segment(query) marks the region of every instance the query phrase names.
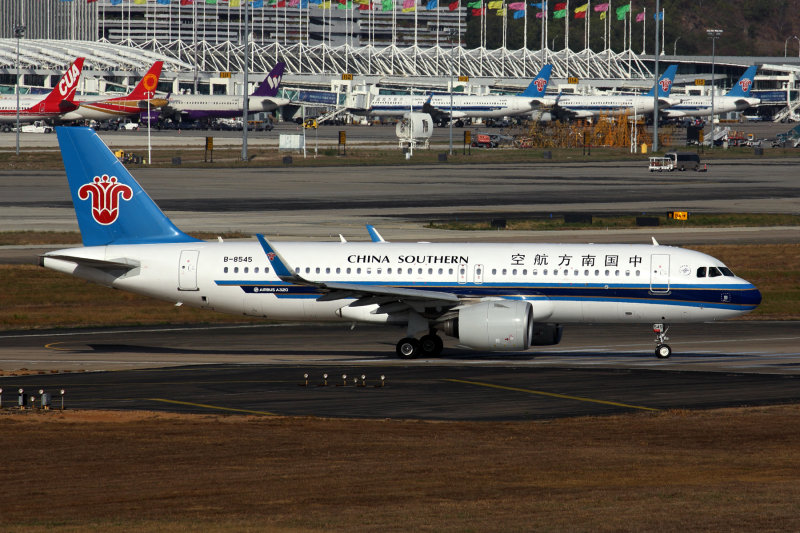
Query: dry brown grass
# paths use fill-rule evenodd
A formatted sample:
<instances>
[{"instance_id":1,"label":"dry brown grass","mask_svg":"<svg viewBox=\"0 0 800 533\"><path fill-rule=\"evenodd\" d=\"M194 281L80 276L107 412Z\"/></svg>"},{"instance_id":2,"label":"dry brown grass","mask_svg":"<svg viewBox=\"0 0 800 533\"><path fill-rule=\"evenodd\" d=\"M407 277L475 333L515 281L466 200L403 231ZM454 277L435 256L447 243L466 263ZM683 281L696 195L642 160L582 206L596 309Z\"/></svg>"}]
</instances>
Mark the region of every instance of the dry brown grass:
<instances>
[{"instance_id":1,"label":"dry brown grass","mask_svg":"<svg viewBox=\"0 0 800 533\"><path fill-rule=\"evenodd\" d=\"M0 440L5 443L0 473L7 491L0 505L0 526L3 530L206 531L292 530L483 531L800 531L800 444L799 405L697 412L681 411L535 422L496 423L339 420L174 415L149 413L63 413L0 416Z\"/></svg>"},{"instance_id":2,"label":"dry brown grass","mask_svg":"<svg viewBox=\"0 0 800 533\"><path fill-rule=\"evenodd\" d=\"M239 315L228 315L184 306L176 307L172 304L137 295L100 286L32 265L0 265L0 301L4 303L0 308L0 329L16 329L95 326L127 326L136 325L243 322L255 321Z\"/></svg>"}]
</instances>

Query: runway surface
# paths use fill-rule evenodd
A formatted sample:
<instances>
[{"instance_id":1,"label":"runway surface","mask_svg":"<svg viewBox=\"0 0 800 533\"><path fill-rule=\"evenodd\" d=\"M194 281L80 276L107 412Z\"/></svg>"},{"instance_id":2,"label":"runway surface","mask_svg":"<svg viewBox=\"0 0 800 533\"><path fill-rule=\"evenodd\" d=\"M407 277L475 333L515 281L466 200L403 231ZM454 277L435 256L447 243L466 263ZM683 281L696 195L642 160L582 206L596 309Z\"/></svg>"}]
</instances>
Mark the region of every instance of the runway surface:
<instances>
[{"instance_id":1,"label":"runway surface","mask_svg":"<svg viewBox=\"0 0 800 533\"><path fill-rule=\"evenodd\" d=\"M365 223L376 225L388 240L485 240L510 239L537 242L553 242L553 232L480 232L435 230L423 227L430 220L463 220L561 215L565 213L606 214L665 213L674 209L692 212L800 213L800 187L796 181L796 161L717 161L707 173L686 172L652 175L643 163L555 163L498 165L490 169L475 165L415 165L411 166L239 169L135 169L135 177L178 226L187 231L266 233L279 240L337 240L340 233L350 240L366 240ZM5 230L78 230L64 173L4 170L0 172L0 229ZM740 228L711 230L646 228L622 231L560 232L557 239L578 242L648 242L653 234L664 244L719 242L731 241L726 233L744 231ZM751 242L796 242L797 228L746 228Z\"/></svg>"},{"instance_id":2,"label":"runway surface","mask_svg":"<svg viewBox=\"0 0 800 533\"><path fill-rule=\"evenodd\" d=\"M441 359L406 361L395 359L394 344L402 336L399 330L367 326L269 325L205 328L122 328L93 331L0 332L0 368L6 373L23 367L42 374L0 377L4 406L16 401L16 390L57 392L63 386L69 407L331 416L454 419L525 419L676 408L700 408L796 401L800 395L800 323L735 322L674 326L670 333L674 356L668 361L655 360L649 325L566 327L563 344L514 354L478 354L448 343ZM425 229L428 220L527 216L572 213L660 213L672 211L799 213L800 197L795 160L735 160L715 162L707 173L649 174L644 156L641 162L609 163L559 162L486 166L449 164L354 167L247 169L136 169L135 176L178 226L187 231L265 232L277 240L337 240L340 232L350 240L367 240L364 223L374 223L389 241L649 242L652 234L663 244L798 242L799 228L643 229L612 231L538 232L474 232ZM25 172L0 170L0 230L78 230L65 179L62 172ZM47 247L1 247L0 263L31 262ZM366 377L367 386L336 387L342 375ZM304 373L310 373L310 387L299 387ZM375 388L380 374L386 375L386 387ZM324 372L329 374L329 387L319 387Z\"/></svg>"},{"instance_id":3,"label":"runway surface","mask_svg":"<svg viewBox=\"0 0 800 533\"><path fill-rule=\"evenodd\" d=\"M668 362L655 359L647 326L586 326L567 328L563 344L519 353L482 354L461 349L449 342L441 359L404 361L395 358L393 346L399 331L390 328L364 327L351 331L344 325L233 326L214 328L141 328L89 331L22 332L0 334L0 369L25 368L42 374L0 377L4 405L16 403L20 386L27 396L42 389L58 398L63 387L68 408L148 409L201 413L243 413L315 416L468 420L516 420L684 408L688 409L790 402L800 400L800 323L738 322L675 326L670 333L675 354ZM385 387L379 387L381 375L385 376ZM303 386L306 372L309 376L309 386ZM322 386L326 372L328 386Z\"/></svg>"}]
</instances>

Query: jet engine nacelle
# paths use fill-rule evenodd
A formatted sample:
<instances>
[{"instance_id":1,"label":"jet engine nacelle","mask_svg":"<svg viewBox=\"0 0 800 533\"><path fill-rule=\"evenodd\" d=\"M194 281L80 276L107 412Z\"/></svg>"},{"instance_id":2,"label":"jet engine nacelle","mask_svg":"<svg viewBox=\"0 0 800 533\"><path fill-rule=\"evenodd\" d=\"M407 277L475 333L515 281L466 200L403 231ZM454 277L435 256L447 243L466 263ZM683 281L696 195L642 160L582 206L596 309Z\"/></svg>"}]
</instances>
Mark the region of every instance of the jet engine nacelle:
<instances>
[{"instance_id":1,"label":"jet engine nacelle","mask_svg":"<svg viewBox=\"0 0 800 533\"><path fill-rule=\"evenodd\" d=\"M529 302L516 300L499 300L483 302L459 309L457 318L449 320L442 325L442 331L446 334L458 338L460 344L476 350L492 351L525 350L530 347L533 336L533 308Z\"/></svg>"},{"instance_id":2,"label":"jet engine nacelle","mask_svg":"<svg viewBox=\"0 0 800 533\"><path fill-rule=\"evenodd\" d=\"M536 110L531 113L531 119L535 121L544 122L550 122L556 119L550 111L544 111Z\"/></svg>"}]
</instances>

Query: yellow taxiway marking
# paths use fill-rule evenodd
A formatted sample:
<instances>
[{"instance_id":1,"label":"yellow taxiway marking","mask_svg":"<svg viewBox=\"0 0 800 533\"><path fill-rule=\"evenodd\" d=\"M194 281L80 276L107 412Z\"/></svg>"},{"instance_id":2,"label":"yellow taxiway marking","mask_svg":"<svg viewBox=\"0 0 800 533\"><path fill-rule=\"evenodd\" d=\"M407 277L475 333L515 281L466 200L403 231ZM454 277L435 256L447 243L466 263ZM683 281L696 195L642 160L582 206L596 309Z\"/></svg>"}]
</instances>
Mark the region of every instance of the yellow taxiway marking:
<instances>
[{"instance_id":1,"label":"yellow taxiway marking","mask_svg":"<svg viewBox=\"0 0 800 533\"><path fill-rule=\"evenodd\" d=\"M446 379L445 381L456 383L466 384L511 391L520 392L536 395L546 396L564 399L603 404L626 408L653 411L658 411L658 409L615 402L567 395L542 391L512 387L488 383L463 380L453 379Z\"/></svg>"},{"instance_id":2,"label":"yellow taxiway marking","mask_svg":"<svg viewBox=\"0 0 800 533\"><path fill-rule=\"evenodd\" d=\"M56 342L52 342L45 345L43 346L47 349L62 351L72 351L75 349L67 348L61 348L54 346L58 344L63 344L66 342L64 341L60 341Z\"/></svg>"},{"instance_id":3,"label":"yellow taxiway marking","mask_svg":"<svg viewBox=\"0 0 800 533\"><path fill-rule=\"evenodd\" d=\"M204 408L208 409L242 413L272 416L279 416L274 413L264 411L260 411L241 409L223 407L204 404L157 398L149 398L150 401L160 402L187 406Z\"/></svg>"}]
</instances>

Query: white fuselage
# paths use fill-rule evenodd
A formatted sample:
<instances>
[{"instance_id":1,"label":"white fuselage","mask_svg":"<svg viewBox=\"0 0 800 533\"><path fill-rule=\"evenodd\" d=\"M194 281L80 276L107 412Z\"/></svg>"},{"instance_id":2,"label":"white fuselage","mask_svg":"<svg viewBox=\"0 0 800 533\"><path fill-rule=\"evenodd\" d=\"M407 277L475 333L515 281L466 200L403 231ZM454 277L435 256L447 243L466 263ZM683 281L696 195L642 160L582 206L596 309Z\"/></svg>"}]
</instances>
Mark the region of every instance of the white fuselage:
<instances>
[{"instance_id":1,"label":"white fuselage","mask_svg":"<svg viewBox=\"0 0 800 533\"><path fill-rule=\"evenodd\" d=\"M243 114L243 96L207 95L171 95L168 99L168 103L164 110L187 116L192 119L220 117L237 117ZM274 110L289 103L289 99L274 97L248 96L248 109L250 113L265 112Z\"/></svg>"},{"instance_id":2,"label":"white fuselage","mask_svg":"<svg viewBox=\"0 0 800 533\"><path fill-rule=\"evenodd\" d=\"M533 98L511 95L452 95L453 118L498 118L528 113L533 110ZM424 104L429 100L429 95L380 95L373 98L370 105L369 113L378 116L403 116L411 111L421 111ZM443 113L450 114L451 95L434 95L431 99L430 105Z\"/></svg>"},{"instance_id":3,"label":"white fuselage","mask_svg":"<svg viewBox=\"0 0 800 533\"><path fill-rule=\"evenodd\" d=\"M565 95L558 98L557 106L564 109L577 118L585 118L603 116L617 116L627 114L631 116L652 113L654 108L654 98L650 96L620 95L599 95L595 96L577 95ZM659 108L670 106L671 99L660 97L659 102Z\"/></svg>"},{"instance_id":4,"label":"white fuselage","mask_svg":"<svg viewBox=\"0 0 800 533\"><path fill-rule=\"evenodd\" d=\"M335 282L453 293L467 303L490 299L526 300L532 304L535 321L560 323L669 322L700 322L734 317L754 309L761 300L760 292L748 282L732 275L716 258L697 252L674 247L639 245L370 243L276 243L276 247L295 273L312 282ZM225 312L283 320L297 320L399 323L398 316L376 313L377 304L349 308L353 300L316 301L323 294L314 286L293 284L279 280L258 242L200 242L171 244L113 245L62 250L45 254L44 266L98 283L168 301ZM136 267L122 275L47 256L56 255L127 263Z\"/></svg>"},{"instance_id":5,"label":"white fuselage","mask_svg":"<svg viewBox=\"0 0 800 533\"><path fill-rule=\"evenodd\" d=\"M20 122L30 122L36 120L51 119L57 117L60 113L45 111L45 100L48 95L38 95L34 97L28 96L20 96L19 107ZM17 108L16 96L0 98L0 122L16 122Z\"/></svg>"},{"instance_id":6,"label":"white fuselage","mask_svg":"<svg viewBox=\"0 0 800 533\"><path fill-rule=\"evenodd\" d=\"M681 99L663 113L669 118L700 116L709 116L712 112L712 101L710 96L690 96ZM714 98L714 114L722 114L735 111L741 111L755 105L760 104L760 99L731 96L718 96Z\"/></svg>"}]
</instances>

